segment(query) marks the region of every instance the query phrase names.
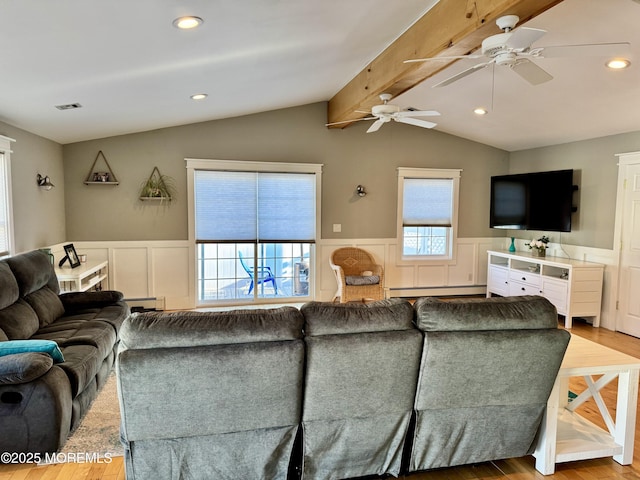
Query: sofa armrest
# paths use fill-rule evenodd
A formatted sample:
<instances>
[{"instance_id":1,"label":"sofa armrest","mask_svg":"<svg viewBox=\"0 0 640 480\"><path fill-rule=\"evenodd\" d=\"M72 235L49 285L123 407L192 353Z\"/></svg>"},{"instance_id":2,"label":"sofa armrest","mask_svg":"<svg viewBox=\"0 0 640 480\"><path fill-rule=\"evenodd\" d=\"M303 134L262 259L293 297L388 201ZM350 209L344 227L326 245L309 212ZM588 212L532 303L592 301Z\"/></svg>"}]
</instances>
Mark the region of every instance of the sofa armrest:
<instances>
[{"instance_id":1,"label":"sofa armrest","mask_svg":"<svg viewBox=\"0 0 640 480\"><path fill-rule=\"evenodd\" d=\"M40 377L50 370L53 365L53 360L51 356L45 353L37 352L30 352L8 355L0 357L0 385L18 384L27 383Z\"/></svg>"},{"instance_id":2,"label":"sofa armrest","mask_svg":"<svg viewBox=\"0 0 640 480\"><path fill-rule=\"evenodd\" d=\"M103 291L76 292L62 293L59 297L64 307L65 311L71 311L81 309L96 307L102 307L114 304L122 300L124 296L121 292L113 290L107 290Z\"/></svg>"}]
</instances>

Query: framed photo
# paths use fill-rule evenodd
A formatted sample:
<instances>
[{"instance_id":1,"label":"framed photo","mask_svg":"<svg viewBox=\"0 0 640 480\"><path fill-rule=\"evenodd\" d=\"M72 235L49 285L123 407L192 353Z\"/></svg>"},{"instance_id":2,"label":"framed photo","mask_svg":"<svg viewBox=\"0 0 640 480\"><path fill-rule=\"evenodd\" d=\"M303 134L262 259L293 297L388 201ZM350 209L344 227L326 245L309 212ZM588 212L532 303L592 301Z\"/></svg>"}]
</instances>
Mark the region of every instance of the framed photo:
<instances>
[{"instance_id":1,"label":"framed photo","mask_svg":"<svg viewBox=\"0 0 640 480\"><path fill-rule=\"evenodd\" d=\"M69 244L64 246L64 249L66 253L66 255L69 260L71 267L71 268L75 268L79 266L80 266L81 263L73 244Z\"/></svg>"}]
</instances>

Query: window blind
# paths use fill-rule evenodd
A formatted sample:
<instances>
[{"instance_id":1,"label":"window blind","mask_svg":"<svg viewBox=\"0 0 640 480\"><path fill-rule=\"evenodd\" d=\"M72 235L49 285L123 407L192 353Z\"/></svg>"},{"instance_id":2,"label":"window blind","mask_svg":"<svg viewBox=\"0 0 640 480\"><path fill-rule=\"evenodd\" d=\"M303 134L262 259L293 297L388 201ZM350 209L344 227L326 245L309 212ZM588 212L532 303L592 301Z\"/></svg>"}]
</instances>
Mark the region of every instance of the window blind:
<instances>
[{"instance_id":1,"label":"window blind","mask_svg":"<svg viewBox=\"0 0 640 480\"><path fill-rule=\"evenodd\" d=\"M453 179L443 178L405 178L403 184L403 226L440 226L451 227L453 214Z\"/></svg>"},{"instance_id":2,"label":"window blind","mask_svg":"<svg viewBox=\"0 0 640 480\"><path fill-rule=\"evenodd\" d=\"M197 242L277 242L282 241L315 242L315 213L315 174L244 172L195 170L195 217Z\"/></svg>"}]
</instances>

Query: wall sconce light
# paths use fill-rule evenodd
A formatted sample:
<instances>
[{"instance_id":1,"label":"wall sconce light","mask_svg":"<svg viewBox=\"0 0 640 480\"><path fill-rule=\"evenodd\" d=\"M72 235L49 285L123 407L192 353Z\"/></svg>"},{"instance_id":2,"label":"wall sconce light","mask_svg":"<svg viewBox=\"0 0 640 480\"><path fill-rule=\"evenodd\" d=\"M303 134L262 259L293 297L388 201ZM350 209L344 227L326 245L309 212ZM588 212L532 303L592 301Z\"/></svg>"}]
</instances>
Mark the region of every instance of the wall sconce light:
<instances>
[{"instance_id":1,"label":"wall sconce light","mask_svg":"<svg viewBox=\"0 0 640 480\"><path fill-rule=\"evenodd\" d=\"M365 190L365 187L361 185L358 185L356 189L356 192L358 196L363 197L367 194Z\"/></svg>"},{"instance_id":2,"label":"wall sconce light","mask_svg":"<svg viewBox=\"0 0 640 480\"><path fill-rule=\"evenodd\" d=\"M46 190L51 190L54 186L51 182L49 176L43 176L38 173L37 176L37 182L38 186Z\"/></svg>"}]
</instances>

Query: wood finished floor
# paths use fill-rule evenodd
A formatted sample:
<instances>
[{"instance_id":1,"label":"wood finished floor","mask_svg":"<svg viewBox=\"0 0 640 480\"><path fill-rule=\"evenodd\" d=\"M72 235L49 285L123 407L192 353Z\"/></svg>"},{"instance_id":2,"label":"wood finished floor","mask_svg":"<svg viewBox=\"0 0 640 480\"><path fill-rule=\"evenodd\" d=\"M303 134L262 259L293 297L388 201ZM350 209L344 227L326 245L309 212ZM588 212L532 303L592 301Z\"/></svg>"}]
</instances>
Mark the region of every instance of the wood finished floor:
<instances>
[{"instance_id":1,"label":"wood finished floor","mask_svg":"<svg viewBox=\"0 0 640 480\"><path fill-rule=\"evenodd\" d=\"M554 475L544 476L535 470L533 457L516 458L477 465L450 468L409 475L400 478L407 480L430 480L513 479L518 480L535 479L590 480L608 480L616 479L625 480L640 479L640 415L637 416L633 465L621 466L610 458L580 461L558 464ZM125 480L123 457L116 457L111 464L100 464L74 463L43 466L31 465L0 465L0 480ZM640 339L603 329L595 328L579 321L574 324L573 333L630 355L640 357ZM592 400L579 408L580 413L593 422L605 428L604 424ZM603 389L602 395L612 414L615 410L617 383L613 382ZM580 390L584 389L584 382L580 379L571 379L570 388Z\"/></svg>"}]
</instances>

